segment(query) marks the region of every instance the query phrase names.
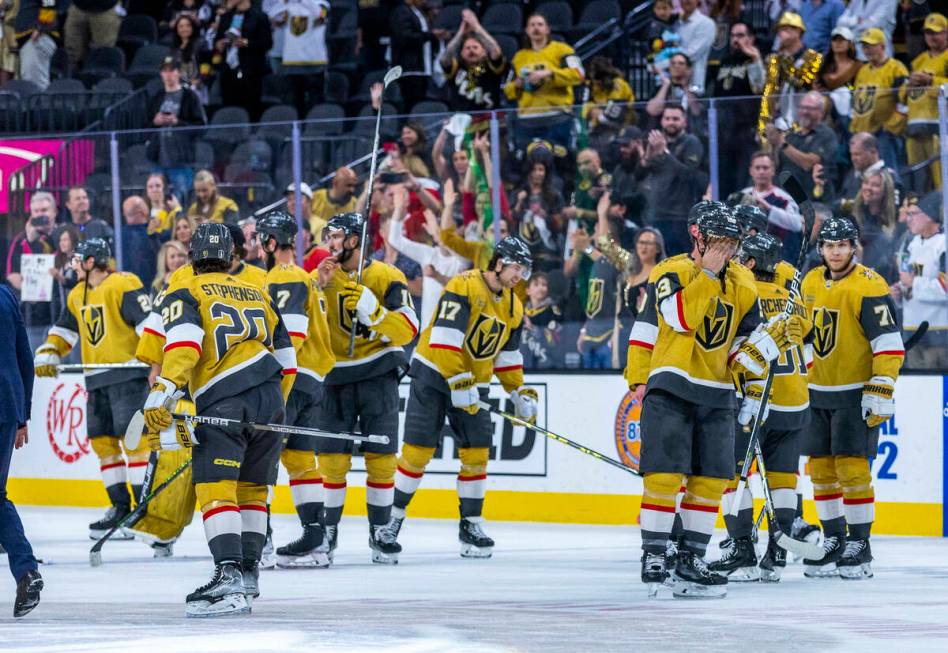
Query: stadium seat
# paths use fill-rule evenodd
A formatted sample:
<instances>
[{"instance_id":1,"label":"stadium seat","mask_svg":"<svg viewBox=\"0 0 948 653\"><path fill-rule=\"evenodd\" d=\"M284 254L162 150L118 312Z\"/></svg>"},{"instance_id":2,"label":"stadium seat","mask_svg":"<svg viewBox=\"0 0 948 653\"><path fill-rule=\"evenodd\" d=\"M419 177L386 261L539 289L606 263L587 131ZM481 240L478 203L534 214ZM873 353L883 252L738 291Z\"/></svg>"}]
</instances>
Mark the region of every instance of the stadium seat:
<instances>
[{"instance_id":1,"label":"stadium seat","mask_svg":"<svg viewBox=\"0 0 948 653\"><path fill-rule=\"evenodd\" d=\"M349 79L344 73L331 70L326 74L326 87L324 95L327 103L332 103L340 105L344 105L349 99Z\"/></svg>"},{"instance_id":2,"label":"stadium seat","mask_svg":"<svg viewBox=\"0 0 948 653\"><path fill-rule=\"evenodd\" d=\"M35 83L26 80L14 79L5 83L2 87L2 91L15 94L22 98L25 98L42 91Z\"/></svg>"},{"instance_id":3,"label":"stadium seat","mask_svg":"<svg viewBox=\"0 0 948 653\"><path fill-rule=\"evenodd\" d=\"M288 78L279 74L269 74L263 78L263 86L261 102L267 107L277 105L281 105L289 103L292 99L292 93Z\"/></svg>"},{"instance_id":4,"label":"stadium seat","mask_svg":"<svg viewBox=\"0 0 948 653\"><path fill-rule=\"evenodd\" d=\"M81 81L74 79L59 79L51 81L50 85L46 88L45 93L86 93L86 88Z\"/></svg>"},{"instance_id":5,"label":"stadium seat","mask_svg":"<svg viewBox=\"0 0 948 653\"><path fill-rule=\"evenodd\" d=\"M618 20L621 15L621 8L615 0L594 0L584 5L579 20L571 32L571 41L574 41L591 32L613 19Z\"/></svg>"},{"instance_id":6,"label":"stadium seat","mask_svg":"<svg viewBox=\"0 0 948 653\"><path fill-rule=\"evenodd\" d=\"M67 51L60 47L53 54L50 64L50 75L51 79L65 79L73 77L73 67Z\"/></svg>"},{"instance_id":7,"label":"stadium seat","mask_svg":"<svg viewBox=\"0 0 948 653\"><path fill-rule=\"evenodd\" d=\"M567 33L573 28L573 13L570 4L561 0L548 0L537 5L535 11L545 17L549 25L552 32Z\"/></svg>"},{"instance_id":8,"label":"stadium seat","mask_svg":"<svg viewBox=\"0 0 948 653\"><path fill-rule=\"evenodd\" d=\"M133 90L132 84L126 79L118 77L102 79L91 88L92 93L103 93L114 94L131 93Z\"/></svg>"},{"instance_id":9,"label":"stadium seat","mask_svg":"<svg viewBox=\"0 0 948 653\"><path fill-rule=\"evenodd\" d=\"M91 49L85 58L78 76L89 88L102 79L121 75L125 70L125 56L122 50L116 47L101 47Z\"/></svg>"},{"instance_id":10,"label":"stadium seat","mask_svg":"<svg viewBox=\"0 0 948 653\"><path fill-rule=\"evenodd\" d=\"M380 133L385 138L394 138L399 132L400 127L399 122L395 117L397 113L396 108L392 105L388 103L384 103L382 108L383 114L380 126ZM370 118L375 118L376 112L370 104L366 104L358 115L362 119L357 121L352 131L358 135L372 137L375 129L375 120Z\"/></svg>"},{"instance_id":11,"label":"stadium seat","mask_svg":"<svg viewBox=\"0 0 948 653\"><path fill-rule=\"evenodd\" d=\"M508 64L510 63L514 55L521 47L520 41L514 36L507 34L498 34L494 36L500 47Z\"/></svg>"},{"instance_id":12,"label":"stadium seat","mask_svg":"<svg viewBox=\"0 0 948 653\"><path fill-rule=\"evenodd\" d=\"M323 134L332 135L337 135L342 133L345 128L345 121L346 117L344 109L337 104L327 103L314 105L308 112L305 118L306 121L320 121L318 122L308 122L304 123L304 133L308 136Z\"/></svg>"},{"instance_id":13,"label":"stadium seat","mask_svg":"<svg viewBox=\"0 0 948 653\"><path fill-rule=\"evenodd\" d=\"M487 31L493 35L504 34L519 35L523 33L524 19L521 7L512 3L495 3L488 7L481 19L481 23Z\"/></svg>"},{"instance_id":14,"label":"stadium seat","mask_svg":"<svg viewBox=\"0 0 948 653\"><path fill-rule=\"evenodd\" d=\"M159 67L163 59L170 54L170 50L167 46L155 44L145 44L136 51L125 77L137 88L143 86L153 79L159 79Z\"/></svg>"},{"instance_id":15,"label":"stadium seat","mask_svg":"<svg viewBox=\"0 0 948 653\"><path fill-rule=\"evenodd\" d=\"M292 128L291 122L299 119L295 107L283 104L270 107L264 111L259 121L260 125L255 137L265 139L273 149L277 148L287 139L291 138Z\"/></svg>"},{"instance_id":16,"label":"stadium seat","mask_svg":"<svg viewBox=\"0 0 948 653\"><path fill-rule=\"evenodd\" d=\"M258 138L249 140L239 144L233 152L230 158L230 163L233 164L243 165L246 169L259 172L269 172L271 170L273 161L273 148L264 140Z\"/></svg>"},{"instance_id":17,"label":"stadium seat","mask_svg":"<svg viewBox=\"0 0 948 653\"><path fill-rule=\"evenodd\" d=\"M447 114L451 112L448 106L443 102L431 100L425 100L415 104L407 113L411 116L429 114Z\"/></svg>"},{"instance_id":18,"label":"stadium seat","mask_svg":"<svg viewBox=\"0 0 948 653\"><path fill-rule=\"evenodd\" d=\"M461 14L464 6L452 4L443 6L437 17L432 22L431 29L444 29L450 31L452 34L457 31L461 21Z\"/></svg>"},{"instance_id":19,"label":"stadium seat","mask_svg":"<svg viewBox=\"0 0 948 653\"><path fill-rule=\"evenodd\" d=\"M209 169L213 167L214 163L214 150L212 145L202 140L195 141L195 149L194 153L195 157L195 169ZM187 192L191 192L189 188Z\"/></svg>"},{"instance_id":20,"label":"stadium seat","mask_svg":"<svg viewBox=\"0 0 948 653\"><path fill-rule=\"evenodd\" d=\"M0 132L14 133L21 132L25 127L27 116L20 96L16 93L8 91L5 88L0 90Z\"/></svg>"},{"instance_id":21,"label":"stadium seat","mask_svg":"<svg viewBox=\"0 0 948 653\"><path fill-rule=\"evenodd\" d=\"M156 22L150 15L128 15L123 20L120 27L116 45L125 51L126 58L130 60L137 50L145 45L155 43L158 38L158 30Z\"/></svg>"},{"instance_id":22,"label":"stadium seat","mask_svg":"<svg viewBox=\"0 0 948 653\"><path fill-rule=\"evenodd\" d=\"M122 169L132 176L136 180L141 180L142 184L149 173L158 168L157 163L148 158L146 144L136 144L130 146L124 151L122 165Z\"/></svg>"}]
</instances>

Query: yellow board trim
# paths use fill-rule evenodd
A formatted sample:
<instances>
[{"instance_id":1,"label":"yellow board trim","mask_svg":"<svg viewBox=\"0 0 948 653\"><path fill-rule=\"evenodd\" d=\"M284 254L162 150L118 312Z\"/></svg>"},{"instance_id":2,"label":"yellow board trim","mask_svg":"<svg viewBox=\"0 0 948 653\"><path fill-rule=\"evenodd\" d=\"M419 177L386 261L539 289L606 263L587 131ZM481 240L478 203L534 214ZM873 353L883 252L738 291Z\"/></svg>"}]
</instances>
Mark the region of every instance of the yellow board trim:
<instances>
[{"instance_id":1,"label":"yellow board trim","mask_svg":"<svg viewBox=\"0 0 948 653\"><path fill-rule=\"evenodd\" d=\"M641 498L637 495L532 492L493 490L488 492L484 515L488 520L621 525L637 525ZM108 505L107 496L101 481L28 478L10 478L7 487L9 497L15 504L82 507L99 507ZM875 507L876 519L873 526L874 534L925 536L942 536L942 505L931 503L910 503L876 502ZM420 489L408 509L409 517L458 519L458 498L454 489ZM344 515L365 515L365 488L349 487ZM288 486L277 486L272 509L275 513L295 514ZM804 516L812 523L818 523L813 501L804 501ZM723 520L719 514L717 528L724 528ZM755 509L760 510L763 502L757 499Z\"/></svg>"}]
</instances>

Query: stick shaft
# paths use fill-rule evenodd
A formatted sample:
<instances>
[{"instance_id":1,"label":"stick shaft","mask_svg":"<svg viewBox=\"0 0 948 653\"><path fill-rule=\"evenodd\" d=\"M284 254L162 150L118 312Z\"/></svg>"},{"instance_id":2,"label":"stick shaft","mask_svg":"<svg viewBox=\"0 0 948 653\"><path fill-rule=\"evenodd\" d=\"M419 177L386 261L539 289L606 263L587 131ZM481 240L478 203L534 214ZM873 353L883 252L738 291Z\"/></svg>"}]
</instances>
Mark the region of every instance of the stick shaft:
<instances>
[{"instance_id":1,"label":"stick shaft","mask_svg":"<svg viewBox=\"0 0 948 653\"><path fill-rule=\"evenodd\" d=\"M318 429L313 429L302 427L273 424L245 422L228 418L201 416L173 413L173 419L212 426L225 427L248 427L258 430L293 435L301 435L315 437L322 437L357 442L369 441L384 444L388 443L388 436L380 435L352 435L335 433Z\"/></svg>"},{"instance_id":2,"label":"stick shaft","mask_svg":"<svg viewBox=\"0 0 948 653\"><path fill-rule=\"evenodd\" d=\"M79 371L101 369L150 369L150 366L142 363L116 363L70 364L60 364L56 366L59 371L67 372L72 371Z\"/></svg>"}]
</instances>

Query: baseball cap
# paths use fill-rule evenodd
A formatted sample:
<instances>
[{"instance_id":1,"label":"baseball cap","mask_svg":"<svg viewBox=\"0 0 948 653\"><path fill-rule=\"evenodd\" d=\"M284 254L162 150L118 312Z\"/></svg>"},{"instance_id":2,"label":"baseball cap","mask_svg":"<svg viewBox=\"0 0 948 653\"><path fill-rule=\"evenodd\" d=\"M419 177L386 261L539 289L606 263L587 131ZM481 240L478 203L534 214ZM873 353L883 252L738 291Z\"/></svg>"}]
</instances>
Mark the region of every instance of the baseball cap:
<instances>
[{"instance_id":1,"label":"baseball cap","mask_svg":"<svg viewBox=\"0 0 948 653\"><path fill-rule=\"evenodd\" d=\"M943 14L937 13L930 13L925 19L923 25L923 31L930 31L938 33L945 31L948 27L948 19Z\"/></svg>"},{"instance_id":2,"label":"baseball cap","mask_svg":"<svg viewBox=\"0 0 948 653\"><path fill-rule=\"evenodd\" d=\"M932 191L919 199L917 205L920 210L934 222L941 224L943 223L943 200L941 191Z\"/></svg>"},{"instance_id":3,"label":"baseball cap","mask_svg":"<svg viewBox=\"0 0 948 653\"><path fill-rule=\"evenodd\" d=\"M873 27L874 28L869 28L862 32L859 38L859 42L868 45L876 45L885 44L887 40L883 31L879 28Z\"/></svg>"},{"instance_id":4,"label":"baseball cap","mask_svg":"<svg viewBox=\"0 0 948 653\"><path fill-rule=\"evenodd\" d=\"M851 42L855 42L855 37L852 31L848 28L844 26L838 26L833 29L831 33L831 37L839 36Z\"/></svg>"},{"instance_id":5,"label":"baseball cap","mask_svg":"<svg viewBox=\"0 0 948 653\"><path fill-rule=\"evenodd\" d=\"M313 194L312 190L310 186L303 181L300 185L300 190L301 194L312 200ZM294 193L296 189L295 184L290 183L286 189L286 193Z\"/></svg>"},{"instance_id":6,"label":"baseball cap","mask_svg":"<svg viewBox=\"0 0 948 653\"><path fill-rule=\"evenodd\" d=\"M167 56L162 59L158 70L164 70L167 68L176 69L180 69L180 63L176 57L171 56Z\"/></svg>"}]
</instances>

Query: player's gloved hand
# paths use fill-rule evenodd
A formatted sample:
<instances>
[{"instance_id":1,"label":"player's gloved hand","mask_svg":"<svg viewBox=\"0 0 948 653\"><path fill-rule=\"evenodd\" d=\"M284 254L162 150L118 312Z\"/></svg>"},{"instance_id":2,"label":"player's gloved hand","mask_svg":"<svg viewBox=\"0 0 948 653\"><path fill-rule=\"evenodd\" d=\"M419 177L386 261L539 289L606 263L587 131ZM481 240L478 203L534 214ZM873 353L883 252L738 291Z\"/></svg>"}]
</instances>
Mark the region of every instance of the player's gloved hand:
<instances>
[{"instance_id":1,"label":"player's gloved hand","mask_svg":"<svg viewBox=\"0 0 948 653\"><path fill-rule=\"evenodd\" d=\"M160 431L172 425L171 410L177 400L175 396L177 389L171 381L157 376L144 405L143 414L148 431Z\"/></svg>"},{"instance_id":2,"label":"player's gloved hand","mask_svg":"<svg viewBox=\"0 0 948 653\"><path fill-rule=\"evenodd\" d=\"M514 403L515 415L531 424L535 424L538 411L538 395L535 389L523 386L510 393L510 399Z\"/></svg>"},{"instance_id":3,"label":"player's gloved hand","mask_svg":"<svg viewBox=\"0 0 948 653\"><path fill-rule=\"evenodd\" d=\"M786 327L786 335L790 343L790 347L794 347L802 345L805 334L805 320L801 316L794 314L787 320Z\"/></svg>"},{"instance_id":4,"label":"player's gloved hand","mask_svg":"<svg viewBox=\"0 0 948 653\"><path fill-rule=\"evenodd\" d=\"M62 362L56 350L53 346L47 344L39 347L36 352L34 359L34 369L37 377L47 377L54 378L58 376L58 371L57 366Z\"/></svg>"},{"instance_id":5,"label":"player's gloved hand","mask_svg":"<svg viewBox=\"0 0 948 653\"><path fill-rule=\"evenodd\" d=\"M160 431L152 431L150 428L145 434L149 447L152 451L169 450L175 450L182 447L190 448L198 443L194 433L194 428L191 420L174 420L172 425Z\"/></svg>"},{"instance_id":6,"label":"player's gloved hand","mask_svg":"<svg viewBox=\"0 0 948 653\"><path fill-rule=\"evenodd\" d=\"M454 407L465 411L472 415L476 414L479 409L479 392L473 375L469 372L465 372L446 379L451 393L451 400Z\"/></svg>"},{"instance_id":7,"label":"player's gloved hand","mask_svg":"<svg viewBox=\"0 0 948 653\"><path fill-rule=\"evenodd\" d=\"M895 413L895 404L893 396L895 382L892 378L884 376L873 376L868 382L864 384L861 405L863 418L870 428L877 426L888 420Z\"/></svg>"},{"instance_id":8,"label":"player's gloved hand","mask_svg":"<svg viewBox=\"0 0 948 653\"><path fill-rule=\"evenodd\" d=\"M370 326L377 324L382 320L386 312L385 308L380 304L372 291L366 287L354 281L347 281L340 292L344 299L344 306L346 310L355 312L360 322Z\"/></svg>"},{"instance_id":9,"label":"player's gloved hand","mask_svg":"<svg viewBox=\"0 0 948 653\"><path fill-rule=\"evenodd\" d=\"M786 325L784 320L776 320L760 324L741 345L735 358L735 363L739 364L753 376L761 376L765 373L770 362L774 360L780 355L782 342L784 346L789 347L789 341L785 335Z\"/></svg>"},{"instance_id":10,"label":"player's gloved hand","mask_svg":"<svg viewBox=\"0 0 948 653\"><path fill-rule=\"evenodd\" d=\"M738 423L744 426L749 425L752 420L756 418L762 401L765 382L761 380L755 380L746 382L743 389L744 394L744 398L741 404L738 415ZM762 418L764 422L769 414L769 401L765 408Z\"/></svg>"}]
</instances>

